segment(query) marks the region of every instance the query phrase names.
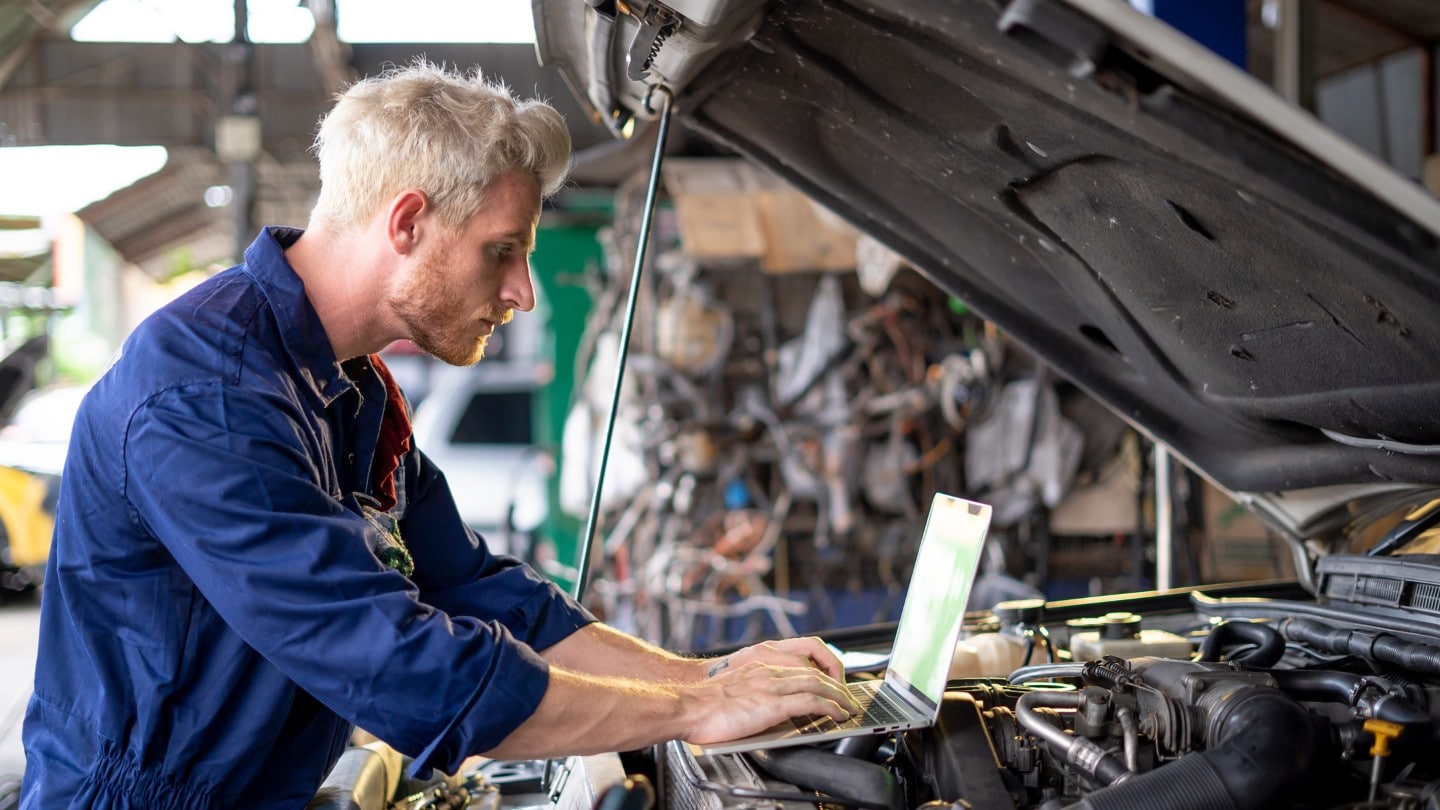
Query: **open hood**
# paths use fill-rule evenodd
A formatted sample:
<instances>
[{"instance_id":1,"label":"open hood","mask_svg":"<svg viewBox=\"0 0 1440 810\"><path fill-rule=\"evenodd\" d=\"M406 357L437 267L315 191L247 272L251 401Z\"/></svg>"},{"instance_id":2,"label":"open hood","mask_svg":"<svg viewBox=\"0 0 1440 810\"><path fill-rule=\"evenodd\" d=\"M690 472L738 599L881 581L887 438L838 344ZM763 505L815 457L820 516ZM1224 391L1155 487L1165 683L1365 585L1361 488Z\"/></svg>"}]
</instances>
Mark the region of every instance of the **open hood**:
<instances>
[{"instance_id":1,"label":"open hood","mask_svg":"<svg viewBox=\"0 0 1440 810\"><path fill-rule=\"evenodd\" d=\"M675 113L687 125L779 175L881 241L1154 439L1295 537L1313 536L1337 505L1367 494L1417 492L1440 484L1440 320L1440 200L1349 144L1253 79L1165 25L1113 0L902 0L881 4L832 0L630 3L539 0L535 17L541 60L556 66L618 134L656 113L646 98L657 84L673 92Z\"/></svg>"}]
</instances>

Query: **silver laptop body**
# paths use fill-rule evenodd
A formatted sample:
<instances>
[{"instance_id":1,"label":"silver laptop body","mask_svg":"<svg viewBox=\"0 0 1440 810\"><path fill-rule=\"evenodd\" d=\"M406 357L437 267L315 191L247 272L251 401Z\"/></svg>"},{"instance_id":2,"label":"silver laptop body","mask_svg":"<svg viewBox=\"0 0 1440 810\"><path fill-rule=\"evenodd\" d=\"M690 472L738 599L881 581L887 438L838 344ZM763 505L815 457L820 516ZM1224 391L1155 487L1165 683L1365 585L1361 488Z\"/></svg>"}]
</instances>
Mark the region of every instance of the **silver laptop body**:
<instances>
[{"instance_id":1,"label":"silver laptop body","mask_svg":"<svg viewBox=\"0 0 1440 810\"><path fill-rule=\"evenodd\" d=\"M851 736L885 733L933 725L937 717L953 653L961 632L965 607L972 589L991 516L990 506L937 492L926 520L884 680L855 681L847 685L863 711L841 725L827 717L791 719L749 737L717 744L689 745L695 754L717 754L828 741Z\"/></svg>"}]
</instances>

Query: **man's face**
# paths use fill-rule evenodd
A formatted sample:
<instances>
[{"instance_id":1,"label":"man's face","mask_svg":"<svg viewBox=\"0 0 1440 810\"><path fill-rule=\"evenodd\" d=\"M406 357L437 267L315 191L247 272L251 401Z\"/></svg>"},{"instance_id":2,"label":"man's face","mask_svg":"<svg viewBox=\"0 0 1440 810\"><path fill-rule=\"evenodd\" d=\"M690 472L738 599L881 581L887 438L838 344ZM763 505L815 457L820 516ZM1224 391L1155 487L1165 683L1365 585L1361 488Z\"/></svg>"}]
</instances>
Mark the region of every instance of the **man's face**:
<instances>
[{"instance_id":1,"label":"man's face","mask_svg":"<svg viewBox=\"0 0 1440 810\"><path fill-rule=\"evenodd\" d=\"M420 349L452 365L472 365L482 357L488 338L496 327L509 321L515 310L530 311L536 302L528 264L540 213L540 197L537 182L523 173L510 173L493 183L481 208L457 231L430 229L431 238L423 242L396 289L390 304L409 330L410 338Z\"/></svg>"}]
</instances>

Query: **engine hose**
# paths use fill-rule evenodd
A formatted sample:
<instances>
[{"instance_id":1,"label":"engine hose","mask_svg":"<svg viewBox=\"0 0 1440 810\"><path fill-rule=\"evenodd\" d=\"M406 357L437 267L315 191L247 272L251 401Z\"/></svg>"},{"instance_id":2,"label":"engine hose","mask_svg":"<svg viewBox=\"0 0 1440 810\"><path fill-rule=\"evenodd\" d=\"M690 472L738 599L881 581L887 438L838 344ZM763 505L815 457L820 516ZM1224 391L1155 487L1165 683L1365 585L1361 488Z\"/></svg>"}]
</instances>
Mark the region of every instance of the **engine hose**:
<instances>
[{"instance_id":1,"label":"engine hose","mask_svg":"<svg viewBox=\"0 0 1440 810\"><path fill-rule=\"evenodd\" d=\"M1313 745L1309 715L1297 702L1279 691L1265 687L1250 687L1231 692L1226 704L1218 705L1205 735L1214 742L1208 750L1188 754L1174 762L1092 793L1066 810L1246 810L1270 807L1279 793L1294 784L1308 767Z\"/></svg>"},{"instance_id":2,"label":"engine hose","mask_svg":"<svg viewBox=\"0 0 1440 810\"><path fill-rule=\"evenodd\" d=\"M1081 693L1040 690L1027 693L1017 701L1015 711L1017 719L1030 732L1044 741L1055 754L1097 786L1111 785L1131 775L1121 761L1087 738L1069 734L1054 725L1036 711L1037 707L1079 709Z\"/></svg>"},{"instance_id":3,"label":"engine hose","mask_svg":"<svg viewBox=\"0 0 1440 810\"><path fill-rule=\"evenodd\" d=\"M1269 668L1279 662L1285 652L1285 638L1271 625L1254 622L1231 620L1215 626L1201 643L1199 662L1219 662L1224 649L1237 643L1254 645L1254 649L1235 656L1232 660L1250 666Z\"/></svg>"},{"instance_id":4,"label":"engine hose","mask_svg":"<svg viewBox=\"0 0 1440 810\"><path fill-rule=\"evenodd\" d=\"M1268 673L1274 678L1281 689L1298 700L1341 703L1356 709L1364 717L1371 717L1408 726L1429 726L1434 722L1428 713L1410 701L1405 695L1374 678L1346 672L1313 670L1272 670Z\"/></svg>"},{"instance_id":5,"label":"engine hose","mask_svg":"<svg viewBox=\"0 0 1440 810\"><path fill-rule=\"evenodd\" d=\"M883 735L875 734L869 734L844 738L836 744L834 751L837 755L851 759L866 761L870 761L887 738Z\"/></svg>"},{"instance_id":6,"label":"engine hose","mask_svg":"<svg viewBox=\"0 0 1440 810\"><path fill-rule=\"evenodd\" d=\"M1357 656L1394 665L1415 672L1440 676L1440 648L1435 645L1406 641L1388 633L1335 628L1311 619L1291 618L1281 623L1280 630L1285 638L1331 652Z\"/></svg>"},{"instance_id":7,"label":"engine hose","mask_svg":"<svg viewBox=\"0 0 1440 810\"><path fill-rule=\"evenodd\" d=\"M1065 678L1080 678L1084 672L1084 663L1045 663L1025 666L1016 669L1009 675L1007 680L1014 685L1018 685L1033 681L1047 681Z\"/></svg>"},{"instance_id":8,"label":"engine hose","mask_svg":"<svg viewBox=\"0 0 1440 810\"><path fill-rule=\"evenodd\" d=\"M805 788L821 791L838 803L903 810L904 802L902 789L888 769L881 765L851 758L817 748L796 747L750 751L749 755L757 765L777 779Z\"/></svg>"}]
</instances>

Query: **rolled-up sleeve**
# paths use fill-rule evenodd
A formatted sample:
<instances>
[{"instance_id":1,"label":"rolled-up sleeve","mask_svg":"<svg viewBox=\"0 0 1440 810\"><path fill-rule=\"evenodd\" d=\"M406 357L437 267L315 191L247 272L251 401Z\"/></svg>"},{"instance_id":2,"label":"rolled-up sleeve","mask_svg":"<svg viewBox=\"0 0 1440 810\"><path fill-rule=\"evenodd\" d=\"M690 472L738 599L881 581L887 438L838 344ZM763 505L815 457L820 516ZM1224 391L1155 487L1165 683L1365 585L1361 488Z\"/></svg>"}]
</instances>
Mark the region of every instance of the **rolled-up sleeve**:
<instances>
[{"instance_id":1,"label":"rolled-up sleeve","mask_svg":"<svg viewBox=\"0 0 1440 810\"><path fill-rule=\"evenodd\" d=\"M541 651L596 619L570 596L513 557L491 553L485 543L462 522L445 476L417 449L404 466L406 492L411 493L400 529L415 560L414 582L420 587L422 600L453 616L468 616L501 623L524 643Z\"/></svg>"},{"instance_id":2,"label":"rolled-up sleeve","mask_svg":"<svg viewBox=\"0 0 1440 810\"><path fill-rule=\"evenodd\" d=\"M305 419L286 397L209 382L170 389L151 398L133 414L126 429L124 495L134 511L132 519L162 542L223 620L254 650L336 713L374 733L423 764L453 772L466 756L493 748L532 714L548 686L548 666L532 646L587 618L555 598L553 589L515 561L487 554L468 532L457 535L472 554L465 566L454 563L466 554L444 548L458 537L420 539L436 516L412 521L403 529L415 538L417 565L436 566L449 555L457 570L437 582L428 602L413 582L381 564L372 551L378 528L343 506L341 493L327 491L319 465L326 456ZM415 515L427 515L422 494Z\"/></svg>"}]
</instances>

